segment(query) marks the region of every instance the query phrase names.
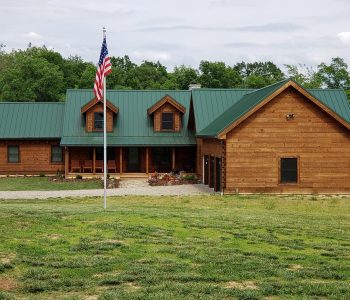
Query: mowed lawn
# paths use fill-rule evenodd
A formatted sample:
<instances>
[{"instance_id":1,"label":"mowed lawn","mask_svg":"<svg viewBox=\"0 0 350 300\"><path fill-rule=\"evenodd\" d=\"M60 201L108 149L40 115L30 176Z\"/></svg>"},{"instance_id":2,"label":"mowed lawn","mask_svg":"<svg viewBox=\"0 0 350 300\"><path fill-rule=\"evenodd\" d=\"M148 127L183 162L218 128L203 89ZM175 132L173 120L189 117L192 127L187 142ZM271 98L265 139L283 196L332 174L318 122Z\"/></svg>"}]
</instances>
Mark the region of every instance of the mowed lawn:
<instances>
[{"instance_id":1,"label":"mowed lawn","mask_svg":"<svg viewBox=\"0 0 350 300\"><path fill-rule=\"evenodd\" d=\"M53 181L53 178L49 177L4 177L0 179L0 191L18 191L35 190L39 191L44 190L68 190L91 189L99 189L104 187L102 181L97 179L93 180L81 180L67 181L61 180Z\"/></svg>"},{"instance_id":2,"label":"mowed lawn","mask_svg":"<svg viewBox=\"0 0 350 300\"><path fill-rule=\"evenodd\" d=\"M350 197L275 196L197 196L193 197L117 197L108 199L108 210L102 211L102 198L67 199L27 201L0 201L0 299L232 299L350 299Z\"/></svg>"}]
</instances>

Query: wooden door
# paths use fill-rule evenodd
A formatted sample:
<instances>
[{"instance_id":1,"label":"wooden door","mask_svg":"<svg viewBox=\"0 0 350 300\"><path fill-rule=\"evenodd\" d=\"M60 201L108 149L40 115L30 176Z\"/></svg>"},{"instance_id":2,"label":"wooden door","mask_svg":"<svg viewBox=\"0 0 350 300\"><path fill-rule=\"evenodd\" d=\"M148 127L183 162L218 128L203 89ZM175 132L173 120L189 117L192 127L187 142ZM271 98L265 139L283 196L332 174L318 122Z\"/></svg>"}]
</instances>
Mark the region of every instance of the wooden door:
<instances>
[{"instance_id":1,"label":"wooden door","mask_svg":"<svg viewBox=\"0 0 350 300\"><path fill-rule=\"evenodd\" d=\"M127 171L130 172L140 172L140 153L139 148L135 147L130 147L129 149L128 147L127 158Z\"/></svg>"}]
</instances>

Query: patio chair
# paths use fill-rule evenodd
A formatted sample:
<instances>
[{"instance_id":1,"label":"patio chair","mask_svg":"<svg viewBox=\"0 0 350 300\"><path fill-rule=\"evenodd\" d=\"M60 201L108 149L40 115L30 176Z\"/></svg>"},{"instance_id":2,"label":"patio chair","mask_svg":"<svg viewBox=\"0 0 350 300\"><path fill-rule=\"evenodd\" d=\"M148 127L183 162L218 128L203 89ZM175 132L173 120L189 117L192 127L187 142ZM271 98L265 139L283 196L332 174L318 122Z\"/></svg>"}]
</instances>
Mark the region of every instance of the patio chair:
<instances>
[{"instance_id":1,"label":"patio chair","mask_svg":"<svg viewBox=\"0 0 350 300\"><path fill-rule=\"evenodd\" d=\"M91 173L93 169L93 165L92 160L84 160L83 168L83 172L87 171L85 170L90 170Z\"/></svg>"},{"instance_id":2,"label":"patio chair","mask_svg":"<svg viewBox=\"0 0 350 300\"><path fill-rule=\"evenodd\" d=\"M71 172L74 172L75 169L77 172L81 172L81 166L79 160L71 160Z\"/></svg>"},{"instance_id":3,"label":"patio chair","mask_svg":"<svg viewBox=\"0 0 350 300\"><path fill-rule=\"evenodd\" d=\"M117 171L116 164L115 160L108 160L107 167L107 172L111 171L110 170L114 171L115 174Z\"/></svg>"},{"instance_id":4,"label":"patio chair","mask_svg":"<svg viewBox=\"0 0 350 300\"><path fill-rule=\"evenodd\" d=\"M97 174L97 170L100 170L101 173L103 173L103 166L104 168L103 164L103 160L96 160L95 165L95 171Z\"/></svg>"}]
</instances>

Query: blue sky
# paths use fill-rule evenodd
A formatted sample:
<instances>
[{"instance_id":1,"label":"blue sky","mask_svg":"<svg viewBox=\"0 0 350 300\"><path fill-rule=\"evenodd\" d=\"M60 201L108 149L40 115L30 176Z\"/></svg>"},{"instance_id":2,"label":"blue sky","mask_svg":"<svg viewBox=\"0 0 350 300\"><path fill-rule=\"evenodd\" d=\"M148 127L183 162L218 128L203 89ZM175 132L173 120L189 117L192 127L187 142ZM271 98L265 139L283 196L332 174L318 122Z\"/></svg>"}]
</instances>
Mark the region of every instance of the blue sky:
<instances>
[{"instance_id":1,"label":"blue sky","mask_svg":"<svg viewBox=\"0 0 350 300\"><path fill-rule=\"evenodd\" d=\"M329 62L332 57L341 56L350 64L350 0L344 0L296 0L292 1L262 0L178 0L174 1L162 0L116 0L93 1L87 0L24 0L8 1L0 0L0 43L5 44L8 52L13 48L25 48L30 41L33 45L45 45L60 52L65 56L77 54L89 61L97 62L101 44L103 26L107 27L107 40L110 54L116 56L127 54L136 62L144 60L158 60L171 70L173 66L183 64L198 67L200 60L223 61L230 65L240 61L262 61L271 60L279 65L300 63L314 66L323 61Z\"/></svg>"}]
</instances>

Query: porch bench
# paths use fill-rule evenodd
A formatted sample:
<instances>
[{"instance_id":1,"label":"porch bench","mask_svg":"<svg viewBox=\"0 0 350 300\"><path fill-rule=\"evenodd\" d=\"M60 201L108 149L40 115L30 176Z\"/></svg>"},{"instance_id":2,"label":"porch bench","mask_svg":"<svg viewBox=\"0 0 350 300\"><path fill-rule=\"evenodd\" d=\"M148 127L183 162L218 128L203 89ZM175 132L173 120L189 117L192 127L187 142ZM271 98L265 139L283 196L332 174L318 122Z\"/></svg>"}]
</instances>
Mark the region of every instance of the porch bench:
<instances>
[{"instance_id":1,"label":"porch bench","mask_svg":"<svg viewBox=\"0 0 350 300\"><path fill-rule=\"evenodd\" d=\"M104 168L103 164L103 160L96 160L95 163L95 171L97 174L97 170L100 170L101 173L103 173L103 166Z\"/></svg>"},{"instance_id":2,"label":"porch bench","mask_svg":"<svg viewBox=\"0 0 350 300\"><path fill-rule=\"evenodd\" d=\"M71 172L74 172L74 170L77 170L79 174L80 171L81 173L81 165L79 160L72 160L71 163Z\"/></svg>"},{"instance_id":3,"label":"porch bench","mask_svg":"<svg viewBox=\"0 0 350 300\"><path fill-rule=\"evenodd\" d=\"M108 160L107 165L107 172L110 172L108 171L113 170L115 174L117 171L117 169L115 160Z\"/></svg>"},{"instance_id":4,"label":"porch bench","mask_svg":"<svg viewBox=\"0 0 350 300\"><path fill-rule=\"evenodd\" d=\"M93 170L93 165L92 160L84 160L83 165L83 172L85 172L85 170L90 170L91 173Z\"/></svg>"}]
</instances>

